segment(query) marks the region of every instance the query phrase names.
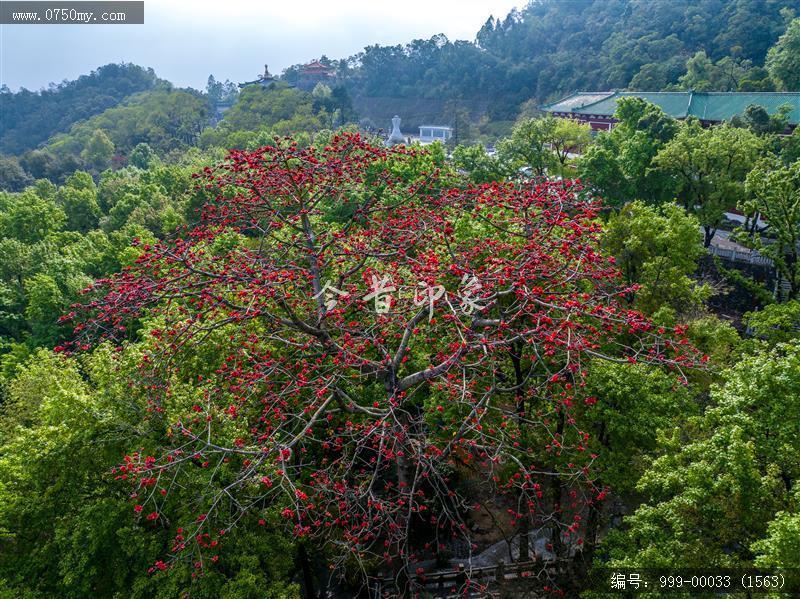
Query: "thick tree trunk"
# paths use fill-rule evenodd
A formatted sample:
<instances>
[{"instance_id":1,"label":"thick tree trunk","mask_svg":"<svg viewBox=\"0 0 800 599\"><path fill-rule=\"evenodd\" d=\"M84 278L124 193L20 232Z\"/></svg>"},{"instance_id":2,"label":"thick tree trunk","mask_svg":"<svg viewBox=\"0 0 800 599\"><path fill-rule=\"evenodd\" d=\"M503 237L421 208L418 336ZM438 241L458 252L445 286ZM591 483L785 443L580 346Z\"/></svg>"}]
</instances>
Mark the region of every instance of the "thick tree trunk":
<instances>
[{"instance_id":1,"label":"thick tree trunk","mask_svg":"<svg viewBox=\"0 0 800 599\"><path fill-rule=\"evenodd\" d=\"M396 544L394 568L396 585L400 597L411 597L414 593L412 586L411 576L408 567L408 540L407 536L410 531L409 511L398 512L396 521L401 535ZM403 498L405 504L403 509L411 505L414 480L411 461L404 450L402 455L397 455L395 461L395 474L398 486L398 492ZM399 438L406 438L410 432L410 422L408 413L400 405L396 414L395 435ZM391 373L387 382L386 387L390 401L398 395L398 381L395 375Z\"/></svg>"},{"instance_id":2,"label":"thick tree trunk","mask_svg":"<svg viewBox=\"0 0 800 599\"><path fill-rule=\"evenodd\" d=\"M789 300L793 300L797 299L800 292L800 288L798 288L798 278L797 274L798 264L798 256L795 248L786 259L790 289L789 290Z\"/></svg>"},{"instance_id":3,"label":"thick tree trunk","mask_svg":"<svg viewBox=\"0 0 800 599\"><path fill-rule=\"evenodd\" d=\"M586 568L592 567L590 566L598 544L597 540L601 523L601 517L602 501L594 498L588 508L588 515L585 533L583 555ZM610 437L607 433L607 429L606 422L602 422L597 435L598 440L605 451L611 452ZM604 486L601 480L595 479L595 487L602 490Z\"/></svg>"},{"instance_id":4,"label":"thick tree trunk","mask_svg":"<svg viewBox=\"0 0 800 599\"><path fill-rule=\"evenodd\" d=\"M303 581L303 599L317 599L317 595L315 591L313 573L311 569L310 562L305 546L301 542L298 552L298 559L301 568Z\"/></svg>"},{"instance_id":5,"label":"thick tree trunk","mask_svg":"<svg viewBox=\"0 0 800 599\"><path fill-rule=\"evenodd\" d=\"M525 396L523 387L524 379L521 365L522 343L515 343L509 348L509 352L511 359L515 377L515 399L517 419L521 427L525 414ZM530 558L529 537L530 527L530 516L528 512L527 497L524 491L522 499L524 503L519 524L519 561L528 561Z\"/></svg>"},{"instance_id":6,"label":"thick tree trunk","mask_svg":"<svg viewBox=\"0 0 800 599\"><path fill-rule=\"evenodd\" d=\"M750 225L748 233L752 240L756 237L758 226L758 221L760 217L759 212L755 212L752 217L752 221Z\"/></svg>"},{"instance_id":7,"label":"thick tree trunk","mask_svg":"<svg viewBox=\"0 0 800 599\"><path fill-rule=\"evenodd\" d=\"M523 386L524 380L521 365L521 360L522 348L515 344L508 349L510 355L515 376L515 399L518 422L521 422L525 415L525 398Z\"/></svg>"},{"instance_id":8,"label":"thick tree trunk","mask_svg":"<svg viewBox=\"0 0 800 599\"><path fill-rule=\"evenodd\" d=\"M553 523L552 548L553 552L557 558L562 557L563 549L563 545L561 535L561 510L562 484L559 476L555 475L551 478L550 485L552 507ZM560 407L558 417L558 422L556 431L558 440L562 438L565 422L564 411Z\"/></svg>"},{"instance_id":9,"label":"thick tree trunk","mask_svg":"<svg viewBox=\"0 0 800 599\"><path fill-rule=\"evenodd\" d=\"M584 544L584 561L590 566L597 547L597 540L600 523L600 513L601 505L594 500L589 507Z\"/></svg>"},{"instance_id":10,"label":"thick tree trunk","mask_svg":"<svg viewBox=\"0 0 800 599\"><path fill-rule=\"evenodd\" d=\"M530 544L529 540L530 528L530 519L527 513L523 513L519 526L519 555L518 560L522 562L530 560Z\"/></svg>"}]
</instances>

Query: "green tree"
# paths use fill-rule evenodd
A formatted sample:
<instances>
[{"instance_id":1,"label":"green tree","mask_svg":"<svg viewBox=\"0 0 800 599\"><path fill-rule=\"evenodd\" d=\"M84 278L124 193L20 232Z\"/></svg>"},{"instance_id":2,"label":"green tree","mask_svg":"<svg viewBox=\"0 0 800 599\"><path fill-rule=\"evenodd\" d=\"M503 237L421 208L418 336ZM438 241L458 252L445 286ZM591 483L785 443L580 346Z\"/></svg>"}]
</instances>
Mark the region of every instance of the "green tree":
<instances>
[{"instance_id":1,"label":"green tree","mask_svg":"<svg viewBox=\"0 0 800 599\"><path fill-rule=\"evenodd\" d=\"M601 133L577 162L578 174L609 204L618 205L637 199L650 203L660 203L674 198L674 181L669 175L651 168L653 160L661 148L673 138L678 130L678 122L667 115L658 107L639 98L620 98L614 116L619 122L610 133Z\"/></svg>"},{"instance_id":2,"label":"green tree","mask_svg":"<svg viewBox=\"0 0 800 599\"><path fill-rule=\"evenodd\" d=\"M238 93L238 87L227 79L224 83L216 80L213 75L209 75L206 88L206 94L211 104L216 107L217 105L234 101Z\"/></svg>"},{"instance_id":3,"label":"green tree","mask_svg":"<svg viewBox=\"0 0 800 599\"><path fill-rule=\"evenodd\" d=\"M489 183L503 180L507 174L507 170L495 156L490 156L481 143L471 146L459 145L454 148L451 159L454 167L465 174L471 182L478 184Z\"/></svg>"},{"instance_id":4,"label":"green tree","mask_svg":"<svg viewBox=\"0 0 800 599\"><path fill-rule=\"evenodd\" d=\"M607 537L605 550L611 567L640 567L670 569L685 568L731 568L752 566L752 557L747 547L764 533L765 525L776 506L771 499L772 485L762 479L754 448L739 428L725 428L707 439L693 442L680 451L681 442L678 434L667 439L669 453L655 461L638 485L639 491L645 494L646 500L633 514L625 519L626 528L614 531Z\"/></svg>"},{"instance_id":5,"label":"green tree","mask_svg":"<svg viewBox=\"0 0 800 599\"><path fill-rule=\"evenodd\" d=\"M92 135L88 140L81 156L85 161L91 165L98 171L103 170L109 166L111 158L113 157L115 149L114 144L109 137L106 132L101 129L96 129Z\"/></svg>"},{"instance_id":6,"label":"green tree","mask_svg":"<svg viewBox=\"0 0 800 599\"><path fill-rule=\"evenodd\" d=\"M800 91L800 18L791 21L785 32L774 46L768 52L765 65L771 76L781 89L788 91Z\"/></svg>"},{"instance_id":7,"label":"green tree","mask_svg":"<svg viewBox=\"0 0 800 599\"><path fill-rule=\"evenodd\" d=\"M796 127L791 136L782 137L781 157L786 164L790 164L800 159L800 127Z\"/></svg>"},{"instance_id":8,"label":"green tree","mask_svg":"<svg viewBox=\"0 0 800 599\"><path fill-rule=\"evenodd\" d=\"M746 357L723 375L724 385L711 388L712 407L704 415L662 436L663 456L656 458L637 486L647 499L631 516L625 518L625 527L610 533L604 544L606 560L611 567L689 568L754 567L756 550L765 554L760 563L768 564L770 554L780 556L783 531L791 530L789 514L797 514L793 496L800 471L800 391L800 345L779 345L770 350Z\"/></svg>"},{"instance_id":9,"label":"green tree","mask_svg":"<svg viewBox=\"0 0 800 599\"><path fill-rule=\"evenodd\" d=\"M547 126L542 118L532 118L517 124L514 128L511 137L500 141L497 148L499 157L516 172L524 168L530 170L531 174L537 177L545 177L555 166L555 158L547 145Z\"/></svg>"},{"instance_id":10,"label":"green tree","mask_svg":"<svg viewBox=\"0 0 800 599\"><path fill-rule=\"evenodd\" d=\"M36 179L48 179L55 183L60 183L67 175L84 166L83 160L78 157L82 146L57 155L46 149L30 151L24 154L20 159L20 163L29 175Z\"/></svg>"},{"instance_id":11,"label":"green tree","mask_svg":"<svg viewBox=\"0 0 800 599\"><path fill-rule=\"evenodd\" d=\"M752 67L744 76L739 83L738 91L743 92L756 92L760 91L769 92L776 91L774 82L765 68L761 67Z\"/></svg>"},{"instance_id":12,"label":"green tree","mask_svg":"<svg viewBox=\"0 0 800 599\"><path fill-rule=\"evenodd\" d=\"M256 131L262 129L267 129L280 122L289 120L300 115L312 116L313 100L311 94L279 84L275 84L266 89L259 86L248 86L242 90L236 103L226 112L223 120L220 125L228 130L243 130Z\"/></svg>"},{"instance_id":13,"label":"green tree","mask_svg":"<svg viewBox=\"0 0 800 599\"><path fill-rule=\"evenodd\" d=\"M797 567L797 557L800 553L800 513L783 511L776 514L775 519L768 524L766 537L753 543L752 548L757 555L754 563L757 567L774 571L775 569L786 570ZM794 501L800 504L800 497Z\"/></svg>"},{"instance_id":14,"label":"green tree","mask_svg":"<svg viewBox=\"0 0 800 599\"><path fill-rule=\"evenodd\" d=\"M795 299L782 304L770 304L763 307L760 311L748 312L743 317L743 321L756 337L763 339L772 344L791 341L800 337L800 303Z\"/></svg>"},{"instance_id":15,"label":"green tree","mask_svg":"<svg viewBox=\"0 0 800 599\"><path fill-rule=\"evenodd\" d=\"M574 176L575 171L571 162L573 154L579 154L587 147L591 140L591 127L587 124L568 119L557 118L550 124L549 139L549 148L554 153L557 163L557 172L563 176Z\"/></svg>"},{"instance_id":16,"label":"green tree","mask_svg":"<svg viewBox=\"0 0 800 599\"><path fill-rule=\"evenodd\" d=\"M633 181L627 178L620 160L619 148L614 137L606 133L600 133L594 142L578 160L578 175L608 206L618 206L634 199L638 193Z\"/></svg>"},{"instance_id":17,"label":"green tree","mask_svg":"<svg viewBox=\"0 0 800 599\"><path fill-rule=\"evenodd\" d=\"M749 105L745 110L743 115L734 117L731 121L733 125L746 127L758 135L766 135L772 133L782 133L788 128L789 120L793 107L789 104L784 104L771 116L765 108L759 105Z\"/></svg>"},{"instance_id":18,"label":"green tree","mask_svg":"<svg viewBox=\"0 0 800 599\"><path fill-rule=\"evenodd\" d=\"M609 362L595 361L590 364L587 385L589 392L598 401L590 409L597 446L599 487L609 486L616 495L623 496L635 491L636 484L648 466L648 459L658 446L657 431L673 427L679 419L685 419L697 410L692 404L690 391L686 388L677 388L674 377L656 368L644 365L614 364Z\"/></svg>"},{"instance_id":19,"label":"green tree","mask_svg":"<svg viewBox=\"0 0 800 599\"><path fill-rule=\"evenodd\" d=\"M749 130L725 125L703 128L698 121L693 119L683 123L678 134L660 150L653 161L654 168L675 179L677 185L676 196L687 211L696 214L704 232L704 247L709 246L723 217L725 211L734 207L745 198L745 179L765 149L765 142Z\"/></svg>"},{"instance_id":20,"label":"green tree","mask_svg":"<svg viewBox=\"0 0 800 599\"><path fill-rule=\"evenodd\" d=\"M132 96L121 105L110 108L84 122L76 124L68 133L54 136L47 146L50 151L59 155L77 154L85 150L95 136L98 129L104 131L118 154L127 154L139 143L147 143L156 151L162 154L176 149L181 150L196 143L199 135L209 120L210 108L207 98L198 92L163 88ZM108 155L108 144L104 140L100 147L101 158Z\"/></svg>"},{"instance_id":21,"label":"green tree","mask_svg":"<svg viewBox=\"0 0 800 599\"><path fill-rule=\"evenodd\" d=\"M678 64L674 59L665 62L649 63L642 65L637 73L633 76L627 88L634 90L648 91L653 90L660 90L670 85L674 80Z\"/></svg>"},{"instance_id":22,"label":"green tree","mask_svg":"<svg viewBox=\"0 0 800 599\"><path fill-rule=\"evenodd\" d=\"M3 107L0 123L0 152L19 154L42 145L54 135L67 132L74 125L119 104L136 93L150 90L167 82L158 79L153 71L130 63L104 65L87 75L83 75L72 81L65 81L57 85L50 85L48 89L35 92L22 89L15 93L0 88L0 103Z\"/></svg>"},{"instance_id":23,"label":"green tree","mask_svg":"<svg viewBox=\"0 0 800 599\"><path fill-rule=\"evenodd\" d=\"M0 155L0 190L17 192L22 190L29 185L33 183L33 179L24 169L17 158L13 156L4 156Z\"/></svg>"},{"instance_id":24,"label":"green tree","mask_svg":"<svg viewBox=\"0 0 800 599\"><path fill-rule=\"evenodd\" d=\"M62 293L56 281L50 276L41 272L26 280L23 284L27 300L25 315L32 332L32 341L35 346L54 345L57 341L56 332L57 334L56 320L64 311L65 305Z\"/></svg>"},{"instance_id":25,"label":"green tree","mask_svg":"<svg viewBox=\"0 0 800 599\"><path fill-rule=\"evenodd\" d=\"M766 221L765 229L773 239L766 241L758 234L753 236L747 231L741 231L737 238L744 244L771 258L781 278L789 283L788 299L797 299L800 292L800 268L798 243L800 243L800 160L789 166L782 166L775 160L766 160L758 164L747 177L746 184L749 197L739 205L754 223L760 217Z\"/></svg>"},{"instance_id":26,"label":"green tree","mask_svg":"<svg viewBox=\"0 0 800 599\"><path fill-rule=\"evenodd\" d=\"M620 498L629 497L648 465L650 456L658 446L658 431L672 426L696 412L688 388L676 386L675 377L652 366L640 364L624 364L594 360L587 364L586 390L589 398L582 407L582 416L591 428L587 449L596 456L593 468L593 481L597 491L597 501L590 504L586 520L585 542L582 553L583 560L590 561L596 549L600 530L606 527L610 520L620 517L620 503L603 504L602 500L609 492ZM611 509L598 509L600 505Z\"/></svg>"},{"instance_id":27,"label":"green tree","mask_svg":"<svg viewBox=\"0 0 800 599\"><path fill-rule=\"evenodd\" d=\"M477 132L468 109L461 103L457 101L449 101L444 108L444 112L452 126L452 136L448 142L449 147L453 147L457 145L467 145L473 142L477 136Z\"/></svg>"},{"instance_id":28,"label":"green tree","mask_svg":"<svg viewBox=\"0 0 800 599\"><path fill-rule=\"evenodd\" d=\"M129 161L131 165L144 170L148 169L157 159L157 156L150 146L146 143L143 142L136 145L134 149L130 152Z\"/></svg>"},{"instance_id":29,"label":"green tree","mask_svg":"<svg viewBox=\"0 0 800 599\"><path fill-rule=\"evenodd\" d=\"M55 201L41 198L33 190L29 189L19 194L0 194L0 236L11 237L27 243L34 243L43 239L52 232L61 230L66 222L66 216L62 208L57 205Z\"/></svg>"},{"instance_id":30,"label":"green tree","mask_svg":"<svg viewBox=\"0 0 800 599\"><path fill-rule=\"evenodd\" d=\"M602 236L602 246L614 256L628 286L640 285L639 291L629 291L628 300L638 308L648 313L653 313L664 307L683 312L699 307L709 294L708 287L696 283L692 276L696 270L700 256L704 253L698 221L694 216L686 214L679 206L668 204L658 208L647 206L643 202L637 201L626 205L610 217Z\"/></svg>"},{"instance_id":31,"label":"green tree","mask_svg":"<svg viewBox=\"0 0 800 599\"><path fill-rule=\"evenodd\" d=\"M590 126L571 120L545 116L547 117L523 120L514 127L511 137L498 143L498 157L515 172L525 168L534 177L554 176L569 173L570 153L579 151L588 144L591 138Z\"/></svg>"},{"instance_id":32,"label":"green tree","mask_svg":"<svg viewBox=\"0 0 800 599\"><path fill-rule=\"evenodd\" d=\"M686 73L678 79L683 88L701 91L737 91L745 79L749 76L752 65L751 61L725 56L714 64L704 50L699 51L686 62Z\"/></svg>"},{"instance_id":33,"label":"green tree","mask_svg":"<svg viewBox=\"0 0 800 599\"><path fill-rule=\"evenodd\" d=\"M196 579L192 564L175 563L167 570L151 576L148 571L157 560L165 559L179 531L163 520L151 521L144 518L160 495L132 497L111 473L128 450L147 450L147 446L167 433L166 424L156 420L141 430L136 422L146 406L146 398L130 389L119 376L135 365L136 347L120 353L105 347L80 359L60 357L44 350L37 351L8 385L8 397L0 416L0 526L4 551L0 552L0 594L15 596L80 598L89 596L98 597L166 598L186 595L211 599L217 597L288 599L298 597L298 588L287 581L293 558L293 545L275 530L276 514L262 512L262 526L255 518L243 523L217 548L217 563ZM176 510L191 503L197 490L192 482L183 497L175 501ZM206 471L198 467L196 483L202 485ZM129 447L130 434L138 435L137 447ZM136 504L145 506L148 511L137 515Z\"/></svg>"},{"instance_id":34,"label":"green tree","mask_svg":"<svg viewBox=\"0 0 800 599\"><path fill-rule=\"evenodd\" d=\"M340 85L333 88L331 100L335 109L340 112L342 124L355 123L358 121L358 115L353 105L352 99L345 86Z\"/></svg>"},{"instance_id":35,"label":"green tree","mask_svg":"<svg viewBox=\"0 0 800 599\"><path fill-rule=\"evenodd\" d=\"M64 211L67 218L66 229L85 233L97 226L101 213L97 198L97 188L90 174L86 172L77 171L67 179L64 185L58 190L57 201Z\"/></svg>"},{"instance_id":36,"label":"green tree","mask_svg":"<svg viewBox=\"0 0 800 599\"><path fill-rule=\"evenodd\" d=\"M35 150L25 154L20 160L21 165L30 175L36 179L55 178L56 172L56 165L57 159L52 153L45 150Z\"/></svg>"},{"instance_id":37,"label":"green tree","mask_svg":"<svg viewBox=\"0 0 800 599\"><path fill-rule=\"evenodd\" d=\"M687 72L679 80L684 87L688 89L696 89L700 91L712 88L711 80L715 78L715 67L711 59L707 56L706 52L701 50L687 60L686 67Z\"/></svg>"}]
</instances>

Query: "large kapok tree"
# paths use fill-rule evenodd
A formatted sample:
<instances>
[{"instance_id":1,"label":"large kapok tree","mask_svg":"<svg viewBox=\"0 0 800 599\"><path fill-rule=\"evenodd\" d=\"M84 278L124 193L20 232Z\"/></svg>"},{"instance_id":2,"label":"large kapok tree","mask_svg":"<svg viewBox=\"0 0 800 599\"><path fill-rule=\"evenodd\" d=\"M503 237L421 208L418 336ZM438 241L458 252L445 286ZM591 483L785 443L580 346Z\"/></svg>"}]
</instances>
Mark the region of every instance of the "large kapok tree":
<instances>
[{"instance_id":1,"label":"large kapok tree","mask_svg":"<svg viewBox=\"0 0 800 599\"><path fill-rule=\"evenodd\" d=\"M147 341L138 381L150 397L150 419L163 419L170 426L158 450L129 455L117 474L133 483L136 513L168 525L170 489L201 468L207 472L207 483L198 489L197 521L180 523L172 558L190 554L200 570L210 564L221 536L244 517L277 506L296 535L317 542L337 565L384 564L402 587L413 583L419 561L433 557L456 538L473 547L469 523L473 510L505 510L524 534L522 557L527 557L527 530L549 529L552 551L564 557L595 537L591 517L607 492L595 484L591 436L584 422L596 399L585 394L583 378L590 360L649 361L680 370L696 361L696 354L678 332L658 330L644 317L621 306L624 287L612 260L597 252L598 206L573 182L446 188L438 171L419 172L420 150L377 148L350 134L334 137L326 147L304 149L287 139L252 152L233 151L226 162L197 176L212 200L204 208L200 223L173 240L145 247L135 266L94 286L85 305L76 308L78 345L85 348L103 338L124 339L140 323L136 335ZM212 362L214 375L189 379L190 364L199 359Z\"/></svg>"}]
</instances>

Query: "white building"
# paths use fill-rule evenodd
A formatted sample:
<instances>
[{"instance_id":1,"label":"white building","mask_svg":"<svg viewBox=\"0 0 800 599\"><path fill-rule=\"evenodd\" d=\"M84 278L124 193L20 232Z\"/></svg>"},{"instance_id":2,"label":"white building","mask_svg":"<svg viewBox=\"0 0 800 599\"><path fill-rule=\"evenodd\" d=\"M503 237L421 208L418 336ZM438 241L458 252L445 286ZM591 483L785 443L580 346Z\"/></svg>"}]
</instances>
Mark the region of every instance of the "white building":
<instances>
[{"instance_id":1,"label":"white building","mask_svg":"<svg viewBox=\"0 0 800 599\"><path fill-rule=\"evenodd\" d=\"M431 143L437 141L444 143L451 139L453 131L451 127L443 126L420 126L419 128L420 132L419 139L421 143Z\"/></svg>"}]
</instances>

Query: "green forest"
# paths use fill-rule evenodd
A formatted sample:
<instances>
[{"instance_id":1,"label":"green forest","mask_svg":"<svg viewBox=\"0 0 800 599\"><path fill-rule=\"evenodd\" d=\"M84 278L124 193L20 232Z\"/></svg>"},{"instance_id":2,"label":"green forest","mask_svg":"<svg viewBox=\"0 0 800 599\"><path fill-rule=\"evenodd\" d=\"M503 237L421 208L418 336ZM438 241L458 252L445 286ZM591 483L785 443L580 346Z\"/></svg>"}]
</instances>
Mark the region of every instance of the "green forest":
<instances>
[{"instance_id":1,"label":"green forest","mask_svg":"<svg viewBox=\"0 0 800 599\"><path fill-rule=\"evenodd\" d=\"M206 597L210 598L437 597L436 576L457 571L447 583L453 596L604 597L614 571L768 573L748 590L783 598L800 594L800 128L792 128L787 110L754 106L715 126L674 118L639 97L620 98L609 132L543 113L537 107L578 90L800 91L800 2L766 0L537 0L500 18L489 18L472 41L450 41L442 35L397 46L369 46L353 57L319 60L336 71L331 80L303 87L298 64L269 86L224 84L211 76L205 91L176 87L149 68L120 62L39 91L0 91L0 597ZM385 108L419 105L455 130L447 144L386 146ZM644 596L704 596L671 586ZM498 561L514 576L494 578ZM770 588L774 575L784 576L784 588Z\"/></svg>"}]
</instances>

